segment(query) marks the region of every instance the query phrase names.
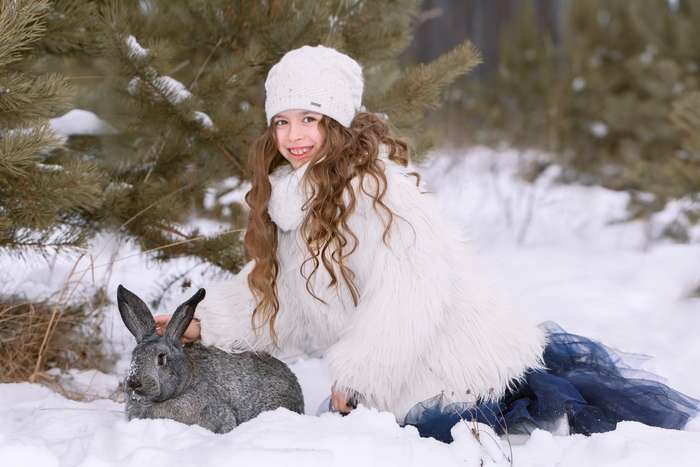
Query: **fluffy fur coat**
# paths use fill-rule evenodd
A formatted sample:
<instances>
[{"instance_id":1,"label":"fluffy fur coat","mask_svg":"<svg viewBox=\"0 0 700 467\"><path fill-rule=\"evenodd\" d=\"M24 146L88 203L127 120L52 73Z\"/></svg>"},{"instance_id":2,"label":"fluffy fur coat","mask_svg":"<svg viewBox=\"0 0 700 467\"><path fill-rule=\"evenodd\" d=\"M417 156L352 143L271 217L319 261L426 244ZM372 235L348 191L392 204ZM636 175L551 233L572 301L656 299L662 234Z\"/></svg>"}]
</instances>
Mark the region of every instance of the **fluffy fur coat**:
<instances>
[{"instance_id":1,"label":"fluffy fur coat","mask_svg":"<svg viewBox=\"0 0 700 467\"><path fill-rule=\"evenodd\" d=\"M384 202L395 214L388 246L381 240L387 215L374 209L371 199L357 188L361 180L355 180L357 206L349 224L359 241L358 249L347 259L361 296L356 308L344 284L338 288L328 289L329 276L321 264L312 282L313 292L327 303L322 303L306 292L306 282L299 269L308 254L300 233L305 195L302 180L306 165L295 171L285 165L270 176L273 190L268 210L278 229L278 257L280 269L277 283L280 306L276 324L280 349L274 349L266 327L255 332L251 327L251 314L256 302L245 280L253 265L251 261L234 279L208 287L207 296L197 312L202 322L202 342L230 351L264 350L283 357L298 354L325 355L336 387L351 388L362 395L365 404L394 413L400 422L412 405L440 394L450 401L473 402L478 398L496 399L528 369L540 367L545 338L541 330L506 305L483 278L484 272L454 225L441 214L432 195L421 190L407 169L383 157L388 186ZM377 190L368 176L363 182L366 190Z\"/></svg>"}]
</instances>

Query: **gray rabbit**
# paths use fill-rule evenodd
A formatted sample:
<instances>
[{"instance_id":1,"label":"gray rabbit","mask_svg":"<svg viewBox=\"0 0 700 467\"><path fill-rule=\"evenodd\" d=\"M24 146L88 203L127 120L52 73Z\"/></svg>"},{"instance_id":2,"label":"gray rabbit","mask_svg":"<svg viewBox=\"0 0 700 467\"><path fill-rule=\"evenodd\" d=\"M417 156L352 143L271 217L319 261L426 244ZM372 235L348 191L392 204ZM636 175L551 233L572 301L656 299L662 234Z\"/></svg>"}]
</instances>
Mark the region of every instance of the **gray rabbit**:
<instances>
[{"instance_id":1,"label":"gray rabbit","mask_svg":"<svg viewBox=\"0 0 700 467\"><path fill-rule=\"evenodd\" d=\"M187 424L196 424L218 433L228 432L239 424L255 417L261 412L282 407L302 414L304 405L302 392L296 377L284 363L268 354L251 352L229 353L213 347L206 347L199 343L183 345L179 340L194 316L196 306L205 297L205 290L201 289L177 308L162 336L157 334L154 320L146 304L136 295L119 285L117 292L118 307L124 323L137 340L125 385L126 397L126 413L129 420L136 418L168 418Z\"/></svg>"}]
</instances>

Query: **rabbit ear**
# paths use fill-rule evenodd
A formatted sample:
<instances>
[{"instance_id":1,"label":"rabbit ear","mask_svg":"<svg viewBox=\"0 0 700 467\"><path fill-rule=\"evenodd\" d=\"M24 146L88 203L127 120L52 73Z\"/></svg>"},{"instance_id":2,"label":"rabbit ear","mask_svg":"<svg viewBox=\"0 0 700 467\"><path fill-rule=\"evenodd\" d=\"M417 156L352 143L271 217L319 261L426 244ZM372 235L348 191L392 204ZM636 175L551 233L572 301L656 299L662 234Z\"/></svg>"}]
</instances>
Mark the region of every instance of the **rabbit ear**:
<instances>
[{"instance_id":1,"label":"rabbit ear","mask_svg":"<svg viewBox=\"0 0 700 467\"><path fill-rule=\"evenodd\" d=\"M181 337L188 326L193 319L196 307L205 297L205 289L201 288L188 300L179 306L173 314L165 332L165 337L174 342L178 342Z\"/></svg>"},{"instance_id":2,"label":"rabbit ear","mask_svg":"<svg viewBox=\"0 0 700 467\"><path fill-rule=\"evenodd\" d=\"M155 323L150 311L145 303L137 296L119 284L117 291L117 301L120 314L126 326L129 330L136 338L137 342L141 342L145 338L156 332Z\"/></svg>"}]
</instances>

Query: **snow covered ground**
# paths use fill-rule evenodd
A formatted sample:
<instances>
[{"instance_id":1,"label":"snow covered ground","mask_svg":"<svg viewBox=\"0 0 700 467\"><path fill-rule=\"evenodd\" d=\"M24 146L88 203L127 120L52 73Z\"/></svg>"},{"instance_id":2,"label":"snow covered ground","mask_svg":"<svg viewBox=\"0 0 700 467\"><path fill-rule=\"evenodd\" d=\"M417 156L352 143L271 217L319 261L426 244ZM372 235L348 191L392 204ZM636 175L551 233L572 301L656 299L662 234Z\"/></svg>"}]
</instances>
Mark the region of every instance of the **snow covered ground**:
<instances>
[{"instance_id":1,"label":"snow covered ground","mask_svg":"<svg viewBox=\"0 0 700 467\"><path fill-rule=\"evenodd\" d=\"M556 436L539 430L527 439L498 439L485 429L477 442L466 425L454 428L455 443L448 445L419 437L414 429L398 427L390 414L360 408L345 418L333 414L315 415L319 405L328 394L330 380L322 359L305 359L292 363L304 390L308 414L301 416L282 409L263 414L222 436L167 420L125 421L122 404L107 399L125 373L133 340L111 308L104 328L107 338L123 356L113 374L73 371L63 376L67 386L90 395L93 402L73 402L41 386L26 384L0 384L0 464L9 467L44 467L170 466L395 466L507 465L526 466L696 466L700 452L700 420L692 421L687 431L664 430L630 422L620 424L614 432L591 436ZM652 355L643 368L666 377L669 385L700 398L700 375L694 371L700 361L700 300L687 297L700 282L700 245L649 244L648 234L658 228L653 224L615 224L624 214L625 196L598 188L553 185L553 171L531 186L517 181L512 174L516 161L514 153L474 149L455 157L435 157L421 169L428 186L437 193L445 212L465 228L477 249L488 260L517 307L537 321L554 320L569 331L589 336L621 350ZM0 257L0 281L4 292L22 292L33 298L49 297L69 280L80 296L105 283L112 298L119 282L146 298L151 298L164 276L192 268L193 262L181 259L162 266L147 260L137 249L110 236L100 236L82 258L67 254L47 261L37 258L21 264L14 258ZM168 296L160 311L168 311L188 295L186 291ZM197 268L190 273L196 285L206 286L206 279ZM73 275L67 276L77 261Z\"/></svg>"}]
</instances>

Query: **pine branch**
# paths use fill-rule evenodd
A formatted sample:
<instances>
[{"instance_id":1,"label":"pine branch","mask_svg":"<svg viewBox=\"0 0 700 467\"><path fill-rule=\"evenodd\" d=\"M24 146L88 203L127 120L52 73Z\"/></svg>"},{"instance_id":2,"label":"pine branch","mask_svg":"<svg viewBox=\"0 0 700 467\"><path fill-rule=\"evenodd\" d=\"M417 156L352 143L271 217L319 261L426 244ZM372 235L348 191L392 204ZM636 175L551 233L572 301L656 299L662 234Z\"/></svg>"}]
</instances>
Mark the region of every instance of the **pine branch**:
<instances>
[{"instance_id":1,"label":"pine branch","mask_svg":"<svg viewBox=\"0 0 700 467\"><path fill-rule=\"evenodd\" d=\"M226 271L236 273L244 266L246 261L244 249L240 233L242 229L229 230L210 237L198 235L196 232L184 238L175 241L166 234L166 230L151 226L139 232L138 238L144 253L153 253L158 260L164 261L179 257L192 256L198 257Z\"/></svg>"},{"instance_id":2,"label":"pine branch","mask_svg":"<svg viewBox=\"0 0 700 467\"><path fill-rule=\"evenodd\" d=\"M685 143L687 150L695 154L700 161L700 91L697 91L675 101L673 105L673 110L670 117L672 122L685 133L686 138Z\"/></svg>"},{"instance_id":3,"label":"pine branch","mask_svg":"<svg viewBox=\"0 0 700 467\"><path fill-rule=\"evenodd\" d=\"M196 87L198 79L199 79L206 67L209 63L217 49L221 46L224 39L220 38L212 49L190 84L190 89L194 89Z\"/></svg>"},{"instance_id":4,"label":"pine branch","mask_svg":"<svg viewBox=\"0 0 700 467\"><path fill-rule=\"evenodd\" d=\"M190 185L184 185L176 190L169 193L150 204L141 209L130 217L125 221L121 224L118 230L123 230L138 218L148 211L154 208L158 204L171 199L186 190L189 190L193 187Z\"/></svg>"},{"instance_id":5,"label":"pine branch","mask_svg":"<svg viewBox=\"0 0 700 467\"><path fill-rule=\"evenodd\" d=\"M61 76L57 74L31 75L32 74L9 72L0 77L0 127L12 127L21 125L27 121L40 120L54 117L61 112L68 109L74 92L68 82Z\"/></svg>"},{"instance_id":6,"label":"pine branch","mask_svg":"<svg viewBox=\"0 0 700 467\"><path fill-rule=\"evenodd\" d=\"M398 56L409 45L412 38L412 23L416 18L421 2L416 0L368 1L352 1L338 0L342 5L341 12L336 21L336 28L341 30L333 35L343 37L331 41L331 45L337 46L354 57L359 57L364 65L375 65L390 62L395 63Z\"/></svg>"},{"instance_id":7,"label":"pine branch","mask_svg":"<svg viewBox=\"0 0 700 467\"><path fill-rule=\"evenodd\" d=\"M46 20L46 32L41 41L40 46L51 54L58 54L65 55L69 53L76 53L94 55L99 51L99 43L93 39L98 32L97 24L93 19L96 13L96 2L81 0L52 0L50 5L51 11Z\"/></svg>"},{"instance_id":8,"label":"pine branch","mask_svg":"<svg viewBox=\"0 0 700 467\"><path fill-rule=\"evenodd\" d=\"M223 154L234 167L236 173L241 177L244 173L243 166L227 147L226 141L227 137L218 131L208 115L196 109L199 101L193 94L191 90L169 76L162 76L153 65L156 56L148 49L141 47L133 36L126 37L118 28L112 27L112 42L121 62L127 65L134 77L129 82L129 93L152 110L169 115L174 119L180 131L185 131L203 143L212 142L212 148ZM222 41L220 39L211 51L192 81L196 85L208 62ZM102 17L108 26L114 15L122 14L112 11ZM163 146L156 141L153 146L160 148L150 160L156 162ZM163 138L167 139L170 132L170 127Z\"/></svg>"},{"instance_id":9,"label":"pine branch","mask_svg":"<svg viewBox=\"0 0 700 467\"><path fill-rule=\"evenodd\" d=\"M449 52L444 54L428 65L418 65L407 70L401 78L394 82L387 92L376 105L376 110L387 113L393 124L400 128L415 126L423 117L425 112L440 105L441 91L458 77L466 73L481 62L480 55L470 42L467 41Z\"/></svg>"},{"instance_id":10,"label":"pine branch","mask_svg":"<svg viewBox=\"0 0 700 467\"><path fill-rule=\"evenodd\" d=\"M49 0L0 0L0 68L4 67L21 59L21 54L29 50L34 43L41 39L46 29L44 20L49 10Z\"/></svg>"},{"instance_id":11,"label":"pine branch","mask_svg":"<svg viewBox=\"0 0 700 467\"><path fill-rule=\"evenodd\" d=\"M102 176L95 166L75 161L61 166L52 166L48 169L41 165L36 165L31 171L27 170L23 176L5 179L7 183L0 188L3 208L7 216L18 226L43 231L52 229L57 222L78 225L82 223L77 216L83 211L89 211L100 205L102 197Z\"/></svg>"},{"instance_id":12,"label":"pine branch","mask_svg":"<svg viewBox=\"0 0 700 467\"><path fill-rule=\"evenodd\" d=\"M14 177L27 176L29 170L35 167L39 160L38 154L42 151L46 151L60 146L63 141L46 124L36 128L6 130L0 137L0 180L7 180Z\"/></svg>"}]
</instances>

